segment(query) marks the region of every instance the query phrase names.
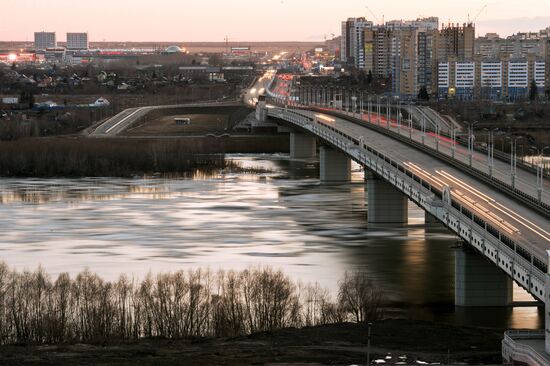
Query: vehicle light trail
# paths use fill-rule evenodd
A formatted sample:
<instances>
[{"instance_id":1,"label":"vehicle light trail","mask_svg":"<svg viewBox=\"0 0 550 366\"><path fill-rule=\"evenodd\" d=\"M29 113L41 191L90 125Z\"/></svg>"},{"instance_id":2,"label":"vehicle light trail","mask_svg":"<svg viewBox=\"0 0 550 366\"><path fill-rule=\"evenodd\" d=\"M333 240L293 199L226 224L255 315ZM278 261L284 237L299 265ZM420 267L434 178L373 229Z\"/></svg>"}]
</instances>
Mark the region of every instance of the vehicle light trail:
<instances>
[{"instance_id":1,"label":"vehicle light trail","mask_svg":"<svg viewBox=\"0 0 550 366\"><path fill-rule=\"evenodd\" d=\"M519 233L519 229L518 229L488 209L459 191L453 189L453 196L459 199L463 203L470 207L474 211L479 214L484 216L497 225L503 230L510 234ZM419 175L426 181L431 181L434 186L438 185L442 188L449 185L441 179L420 168L415 163L407 162L405 165Z\"/></svg>"},{"instance_id":2,"label":"vehicle light trail","mask_svg":"<svg viewBox=\"0 0 550 366\"><path fill-rule=\"evenodd\" d=\"M336 120L327 116L319 114L315 114L315 117L326 122L328 122L332 123L336 121Z\"/></svg>"},{"instance_id":3,"label":"vehicle light trail","mask_svg":"<svg viewBox=\"0 0 550 366\"><path fill-rule=\"evenodd\" d=\"M526 218L512 211L488 196L471 186L448 173L444 171L437 171L437 173L441 175L448 180L460 186L474 195L482 199L491 206L509 217L515 220L527 228L532 231L546 240L550 242L550 233Z\"/></svg>"}]
</instances>

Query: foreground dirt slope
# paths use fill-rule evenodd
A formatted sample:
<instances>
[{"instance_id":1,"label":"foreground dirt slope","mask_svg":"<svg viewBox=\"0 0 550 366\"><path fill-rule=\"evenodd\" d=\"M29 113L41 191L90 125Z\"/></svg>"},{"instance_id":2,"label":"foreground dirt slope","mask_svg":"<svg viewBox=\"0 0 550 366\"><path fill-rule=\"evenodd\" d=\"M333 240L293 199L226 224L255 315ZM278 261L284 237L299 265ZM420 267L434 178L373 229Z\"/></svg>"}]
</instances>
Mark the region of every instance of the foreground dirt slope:
<instances>
[{"instance_id":1,"label":"foreground dirt slope","mask_svg":"<svg viewBox=\"0 0 550 366\"><path fill-rule=\"evenodd\" d=\"M22 345L0 347L0 365L242 365L297 364L342 365L364 364L366 359L366 329L364 325L350 324L340 324L303 329L287 329L275 332L228 339L191 339L178 341L158 340L146 340L131 344L108 342L92 345L26 346ZM418 359L425 361L446 363L450 351L450 361L471 364L499 364L502 330L496 329L461 327L406 320L387 320L372 325L372 358L384 358L390 351L395 362L398 356L405 355L411 363Z\"/></svg>"}]
</instances>

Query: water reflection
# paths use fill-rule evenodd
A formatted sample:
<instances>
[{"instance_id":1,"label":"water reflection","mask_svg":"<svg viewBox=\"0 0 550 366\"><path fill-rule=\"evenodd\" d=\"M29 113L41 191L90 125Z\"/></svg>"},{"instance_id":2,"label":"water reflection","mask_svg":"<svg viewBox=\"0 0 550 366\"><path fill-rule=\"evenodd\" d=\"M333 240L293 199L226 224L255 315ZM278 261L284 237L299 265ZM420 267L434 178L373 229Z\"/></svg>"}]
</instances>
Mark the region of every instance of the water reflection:
<instances>
[{"instance_id":1,"label":"water reflection","mask_svg":"<svg viewBox=\"0 0 550 366\"><path fill-rule=\"evenodd\" d=\"M538 327L543 316L532 308L491 310L454 309L454 236L439 227L427 229L422 225L424 213L411 203L409 224L401 226L373 226L366 223L365 191L360 172L354 173L355 183L342 186L320 186L317 180L318 166L311 162L289 162L282 156L235 156L243 168L260 168L273 172L253 175L221 171L209 175L196 174L188 179L84 179L70 180L0 179L0 258L18 269L41 266L54 275L64 271L75 273L87 267L111 280L124 273L140 277L149 271L158 272L200 267L242 269L254 265L271 265L282 269L294 278L319 283L335 292L338 280L346 270L364 270L383 288L391 302L394 315L470 324L523 327Z\"/></svg>"}]
</instances>

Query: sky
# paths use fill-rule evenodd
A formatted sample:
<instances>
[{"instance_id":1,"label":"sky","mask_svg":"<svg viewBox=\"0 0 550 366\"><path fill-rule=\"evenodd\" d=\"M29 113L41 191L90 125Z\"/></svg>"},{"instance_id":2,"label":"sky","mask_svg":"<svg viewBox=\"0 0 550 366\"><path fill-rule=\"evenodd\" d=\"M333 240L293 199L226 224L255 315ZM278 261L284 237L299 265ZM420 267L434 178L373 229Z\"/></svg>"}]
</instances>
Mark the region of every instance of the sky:
<instances>
[{"instance_id":1,"label":"sky","mask_svg":"<svg viewBox=\"0 0 550 366\"><path fill-rule=\"evenodd\" d=\"M66 32L88 31L91 41L157 41L182 43L187 42L212 41L223 42L226 36L233 42L260 41L322 41L325 36L340 35L340 22L349 17L364 16L373 21L400 19L412 19L422 16L438 16L441 22L465 22L479 14L476 23L476 33L481 36L488 32L496 32L504 36L520 31L535 31L550 26L550 0L489 0L484 2L477 0L389 0L381 1L343 0L169 0L0 0L2 19L0 23L0 41L32 41L34 31L56 31L58 41L64 41Z\"/></svg>"}]
</instances>

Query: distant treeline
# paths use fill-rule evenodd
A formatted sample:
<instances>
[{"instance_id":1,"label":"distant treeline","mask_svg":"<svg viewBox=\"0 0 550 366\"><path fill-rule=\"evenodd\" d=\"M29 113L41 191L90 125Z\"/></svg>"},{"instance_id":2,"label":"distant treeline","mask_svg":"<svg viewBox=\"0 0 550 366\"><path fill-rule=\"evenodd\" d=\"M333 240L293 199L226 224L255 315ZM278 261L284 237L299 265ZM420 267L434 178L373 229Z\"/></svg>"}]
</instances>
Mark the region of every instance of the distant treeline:
<instances>
[{"instance_id":1,"label":"distant treeline","mask_svg":"<svg viewBox=\"0 0 550 366\"><path fill-rule=\"evenodd\" d=\"M91 138L34 138L8 142L0 142L0 176L7 177L129 177L139 175L158 173L184 173L202 169L224 169L227 164L223 153L265 153L284 152L288 147L288 137L270 137L214 138L171 140L116 138L99 139Z\"/></svg>"},{"instance_id":2,"label":"distant treeline","mask_svg":"<svg viewBox=\"0 0 550 366\"><path fill-rule=\"evenodd\" d=\"M381 318L382 294L363 273L346 274L340 281L337 299L333 301L328 291L315 284L296 283L281 272L268 268L252 268L238 272L200 270L154 275L150 274L140 281L123 276L114 282L106 281L87 270L72 278L66 272L53 280L42 270L20 272L10 270L4 263L0 263L0 344L54 344L72 342L104 342L122 340L135 340L145 337L158 337L168 339L179 339L187 337L228 337L275 330L287 327L300 327L349 321L373 321Z\"/></svg>"}]
</instances>

